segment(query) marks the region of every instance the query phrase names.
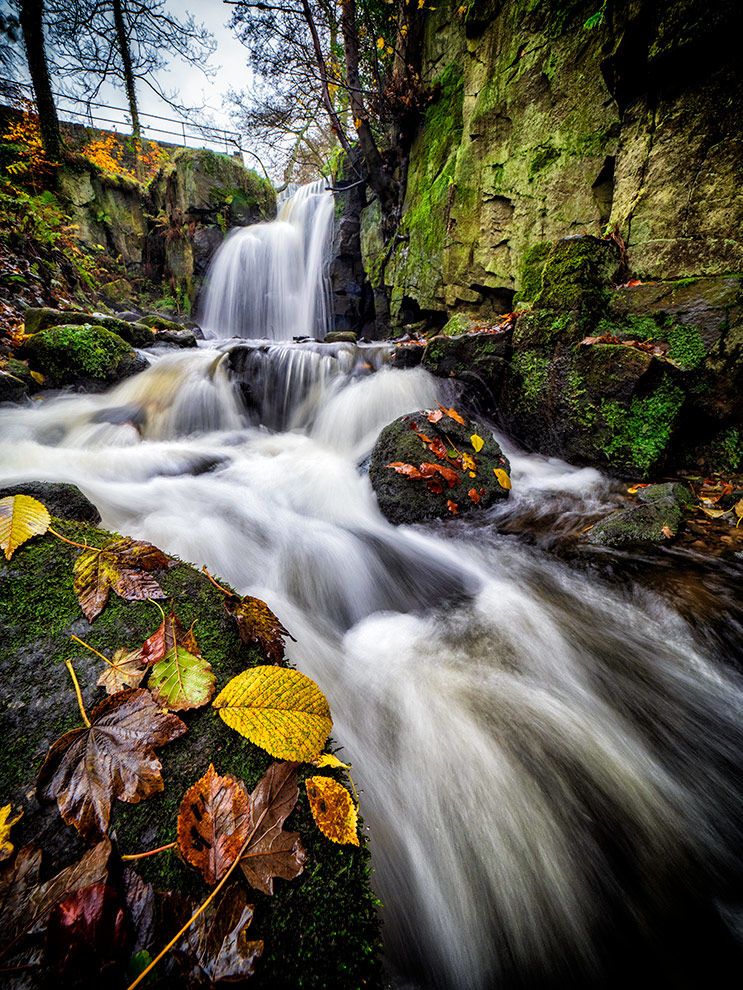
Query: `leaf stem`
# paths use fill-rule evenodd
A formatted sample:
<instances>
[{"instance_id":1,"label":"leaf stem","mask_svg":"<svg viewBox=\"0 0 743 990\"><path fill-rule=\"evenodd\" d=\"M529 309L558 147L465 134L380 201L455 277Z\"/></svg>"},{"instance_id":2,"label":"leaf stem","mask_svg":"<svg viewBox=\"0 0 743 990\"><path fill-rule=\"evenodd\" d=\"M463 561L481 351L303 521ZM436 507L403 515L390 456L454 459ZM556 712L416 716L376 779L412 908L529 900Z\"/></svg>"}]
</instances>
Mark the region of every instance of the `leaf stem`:
<instances>
[{"instance_id":1,"label":"leaf stem","mask_svg":"<svg viewBox=\"0 0 743 990\"><path fill-rule=\"evenodd\" d=\"M70 638L75 641L82 645L102 659L107 664L112 667L116 666L112 662L98 651L93 648L73 634Z\"/></svg>"},{"instance_id":2,"label":"leaf stem","mask_svg":"<svg viewBox=\"0 0 743 990\"><path fill-rule=\"evenodd\" d=\"M170 843L149 851L136 854L121 855L122 861L133 861L148 857L173 848L178 844L175 841Z\"/></svg>"},{"instance_id":3,"label":"leaf stem","mask_svg":"<svg viewBox=\"0 0 743 990\"><path fill-rule=\"evenodd\" d=\"M243 856L269 809L268 805L263 811L242 846L233 862L223 877L211 893L181 929L129 986L126 990L134 990L154 968L158 963L177 942L193 923L203 912L224 885L241 860Z\"/></svg>"},{"instance_id":4,"label":"leaf stem","mask_svg":"<svg viewBox=\"0 0 743 990\"><path fill-rule=\"evenodd\" d=\"M47 531L62 541L68 544L84 550L90 550L100 553L102 549L91 546L86 542L85 544L80 544L65 537L50 526Z\"/></svg>"},{"instance_id":5,"label":"leaf stem","mask_svg":"<svg viewBox=\"0 0 743 990\"><path fill-rule=\"evenodd\" d=\"M224 594L231 597L234 594L220 585L209 573L205 565L203 565L202 570L213 585L220 590Z\"/></svg>"},{"instance_id":6,"label":"leaf stem","mask_svg":"<svg viewBox=\"0 0 743 990\"><path fill-rule=\"evenodd\" d=\"M77 698L79 708L84 724L89 728L91 727L91 723L84 707L81 690L72 664L66 657L64 661L69 672L73 682Z\"/></svg>"}]
</instances>

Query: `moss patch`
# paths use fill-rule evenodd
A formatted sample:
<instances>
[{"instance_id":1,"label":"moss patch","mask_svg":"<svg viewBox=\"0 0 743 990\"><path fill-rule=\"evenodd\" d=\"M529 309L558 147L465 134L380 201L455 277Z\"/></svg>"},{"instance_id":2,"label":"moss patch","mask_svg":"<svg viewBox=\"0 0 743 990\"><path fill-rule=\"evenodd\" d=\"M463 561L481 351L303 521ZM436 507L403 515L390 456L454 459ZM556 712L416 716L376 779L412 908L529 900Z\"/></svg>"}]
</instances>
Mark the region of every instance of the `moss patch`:
<instances>
[{"instance_id":1,"label":"moss patch","mask_svg":"<svg viewBox=\"0 0 743 990\"><path fill-rule=\"evenodd\" d=\"M49 384L64 385L86 378L97 380L102 384L113 382L119 377L119 367L124 360L134 356L130 346L117 334L103 328L87 324L76 326L54 326L35 334L24 343L23 353L27 355L31 364L49 379Z\"/></svg>"},{"instance_id":2,"label":"moss patch","mask_svg":"<svg viewBox=\"0 0 743 990\"><path fill-rule=\"evenodd\" d=\"M666 453L684 397L684 391L678 386L665 380L653 393L644 398L633 398L628 409L613 401L602 401L600 409L609 432L607 439L602 445L610 465L615 468L635 468L645 475L660 464Z\"/></svg>"}]
</instances>

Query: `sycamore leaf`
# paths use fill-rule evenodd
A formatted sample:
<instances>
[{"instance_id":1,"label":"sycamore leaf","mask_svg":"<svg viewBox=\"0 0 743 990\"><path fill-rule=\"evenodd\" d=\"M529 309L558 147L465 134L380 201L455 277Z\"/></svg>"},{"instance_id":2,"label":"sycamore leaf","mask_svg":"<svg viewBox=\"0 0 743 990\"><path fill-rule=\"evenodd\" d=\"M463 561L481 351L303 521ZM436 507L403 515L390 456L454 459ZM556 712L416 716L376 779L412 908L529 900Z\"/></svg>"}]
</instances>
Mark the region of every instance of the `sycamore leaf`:
<instances>
[{"instance_id":1,"label":"sycamore leaf","mask_svg":"<svg viewBox=\"0 0 743 990\"><path fill-rule=\"evenodd\" d=\"M200 707L208 703L214 694L216 679L209 662L197 652L192 653L183 646L176 643L161 660L156 663L152 670L148 685L155 701L164 707L173 710L184 710Z\"/></svg>"},{"instance_id":2,"label":"sycamore leaf","mask_svg":"<svg viewBox=\"0 0 743 990\"><path fill-rule=\"evenodd\" d=\"M312 815L323 834L332 841L341 844L350 843L359 846L357 830L358 824L356 807L348 791L338 782L327 776L317 776L306 779L305 783Z\"/></svg>"},{"instance_id":3,"label":"sycamore leaf","mask_svg":"<svg viewBox=\"0 0 743 990\"><path fill-rule=\"evenodd\" d=\"M84 613L91 623L106 605L111 587L123 599L140 601L149 598L165 598L164 593L155 579L147 572L171 566L172 562L156 547L143 541L137 541L127 537L117 537L106 542L101 550L91 549L83 551L74 563L74 589Z\"/></svg>"},{"instance_id":4,"label":"sycamore leaf","mask_svg":"<svg viewBox=\"0 0 743 990\"><path fill-rule=\"evenodd\" d=\"M187 932L179 949L186 943L212 986L220 983L241 982L253 975L256 963L262 954L264 946L263 940L249 941L245 934L253 919L254 907L247 903L247 894L239 884L235 883L227 887L214 901L210 902Z\"/></svg>"},{"instance_id":5,"label":"sycamore leaf","mask_svg":"<svg viewBox=\"0 0 743 990\"><path fill-rule=\"evenodd\" d=\"M56 799L62 816L67 824L73 824L88 842L103 836L108 828L112 801L116 798L134 804L163 790L162 767L153 749L176 739L188 729L176 715L159 709L149 692L143 689L132 689L119 692L105 699L92 710L90 727L70 730L54 742L37 777L36 792L39 800L50 801Z\"/></svg>"},{"instance_id":6,"label":"sycamore leaf","mask_svg":"<svg viewBox=\"0 0 743 990\"><path fill-rule=\"evenodd\" d=\"M218 882L235 860L248 834L248 798L242 785L230 776L220 777L210 763L207 773L187 791L181 804L178 818L177 833L179 848L186 861L199 870L207 883L212 885Z\"/></svg>"},{"instance_id":7,"label":"sycamore leaf","mask_svg":"<svg viewBox=\"0 0 743 990\"><path fill-rule=\"evenodd\" d=\"M484 445L484 441L478 434L472 434L471 437L471 442L472 446L476 453L480 452Z\"/></svg>"},{"instance_id":8,"label":"sycamore leaf","mask_svg":"<svg viewBox=\"0 0 743 990\"><path fill-rule=\"evenodd\" d=\"M493 470L496 478L500 486L501 487L506 490L510 490L512 486L511 484L511 480L507 472L500 468L494 468Z\"/></svg>"},{"instance_id":9,"label":"sycamore leaf","mask_svg":"<svg viewBox=\"0 0 743 990\"><path fill-rule=\"evenodd\" d=\"M343 763L335 755L328 753L323 753L315 760L313 762L316 767L321 768L327 767L350 770L352 765Z\"/></svg>"},{"instance_id":10,"label":"sycamore leaf","mask_svg":"<svg viewBox=\"0 0 743 990\"><path fill-rule=\"evenodd\" d=\"M46 532L50 524L50 514L44 505L34 498L26 495L16 495L0 499L0 548L4 551L6 559L10 560L15 550L34 535L40 535Z\"/></svg>"},{"instance_id":11,"label":"sycamore leaf","mask_svg":"<svg viewBox=\"0 0 743 990\"><path fill-rule=\"evenodd\" d=\"M0 871L0 951L4 950L20 933L27 930L35 932L43 927L48 911L65 896L83 887L106 880L108 876L108 864L111 854L111 842L107 838L82 855L81 859L42 884L38 883L41 864L41 850L31 846L26 846L18 852L13 860Z\"/></svg>"},{"instance_id":12,"label":"sycamore leaf","mask_svg":"<svg viewBox=\"0 0 743 990\"><path fill-rule=\"evenodd\" d=\"M280 663L284 656L284 637L294 639L265 602L250 596L240 597L233 595L224 597L224 608L236 621L241 640L245 643L258 643L268 659L273 663Z\"/></svg>"},{"instance_id":13,"label":"sycamore leaf","mask_svg":"<svg viewBox=\"0 0 743 990\"><path fill-rule=\"evenodd\" d=\"M273 877L290 880L301 874L307 858L299 834L283 831L283 824L296 805L299 795L297 776L297 764L292 762L273 762L249 797L249 817L247 833L251 838L240 860L240 867L251 886L269 895L273 893Z\"/></svg>"},{"instance_id":14,"label":"sycamore leaf","mask_svg":"<svg viewBox=\"0 0 743 990\"><path fill-rule=\"evenodd\" d=\"M120 648L115 653L113 658L100 675L97 682L98 686L103 686L109 695L115 694L125 689L139 686L146 672L147 668L142 664L139 650L130 651Z\"/></svg>"},{"instance_id":15,"label":"sycamore leaf","mask_svg":"<svg viewBox=\"0 0 743 990\"><path fill-rule=\"evenodd\" d=\"M19 821L23 814L22 809L14 818L10 818L11 810L11 804L8 804L0 809L0 861L7 859L12 853L14 849L13 845L9 840L11 827Z\"/></svg>"},{"instance_id":16,"label":"sycamore leaf","mask_svg":"<svg viewBox=\"0 0 743 990\"><path fill-rule=\"evenodd\" d=\"M180 645L190 652L195 653L199 652L197 643L192 630L185 631L171 608L170 612L163 620L157 631L146 640L139 652L142 663L148 666L152 665L163 659L176 644Z\"/></svg>"},{"instance_id":17,"label":"sycamore leaf","mask_svg":"<svg viewBox=\"0 0 743 990\"><path fill-rule=\"evenodd\" d=\"M46 951L48 960L66 982L78 982L82 976L89 979L99 973L103 966L120 958L126 949L129 932L124 906L115 888L103 881L82 888L68 895L52 908L47 926Z\"/></svg>"},{"instance_id":18,"label":"sycamore leaf","mask_svg":"<svg viewBox=\"0 0 743 990\"><path fill-rule=\"evenodd\" d=\"M212 703L226 724L279 759L302 761L314 759L320 752L331 731L332 719L326 698L310 678L296 670L269 666L258 666L242 672L230 681Z\"/></svg>"}]
</instances>

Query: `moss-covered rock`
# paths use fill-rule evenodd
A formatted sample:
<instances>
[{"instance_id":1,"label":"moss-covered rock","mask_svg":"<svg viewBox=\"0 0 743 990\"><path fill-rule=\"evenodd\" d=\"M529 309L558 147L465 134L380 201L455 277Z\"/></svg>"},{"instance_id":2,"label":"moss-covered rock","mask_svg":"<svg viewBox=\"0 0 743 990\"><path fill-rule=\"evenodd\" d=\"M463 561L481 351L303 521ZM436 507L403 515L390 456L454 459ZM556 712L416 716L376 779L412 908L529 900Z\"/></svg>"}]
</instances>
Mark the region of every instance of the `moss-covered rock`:
<instances>
[{"instance_id":1,"label":"moss-covered rock","mask_svg":"<svg viewBox=\"0 0 743 990\"><path fill-rule=\"evenodd\" d=\"M682 525L685 511L697 504L697 500L688 490L678 483L666 483L648 486L637 493L642 504L615 512L595 524L589 532L588 539L594 544L615 547L626 547L647 544L664 544L675 537Z\"/></svg>"},{"instance_id":2,"label":"moss-covered rock","mask_svg":"<svg viewBox=\"0 0 743 990\"><path fill-rule=\"evenodd\" d=\"M183 324L165 318L156 314L147 314L140 317L140 322L156 331L169 331L178 332L183 329Z\"/></svg>"},{"instance_id":3,"label":"moss-covered rock","mask_svg":"<svg viewBox=\"0 0 743 990\"><path fill-rule=\"evenodd\" d=\"M30 496L42 502L51 514L62 519L97 524L102 520L96 507L82 492L78 487L72 484L48 482L22 482L0 489L0 498L18 494Z\"/></svg>"},{"instance_id":4,"label":"moss-covered rock","mask_svg":"<svg viewBox=\"0 0 743 990\"><path fill-rule=\"evenodd\" d=\"M147 366L146 360L133 352L129 344L115 333L101 327L84 324L50 327L33 335L23 342L22 354L27 357L31 366L43 374L45 386L59 388L70 386L86 391L102 391L126 377L144 370Z\"/></svg>"},{"instance_id":5,"label":"moss-covered rock","mask_svg":"<svg viewBox=\"0 0 743 990\"><path fill-rule=\"evenodd\" d=\"M74 634L108 657L117 647L138 647L160 624L159 610L150 602L126 602L112 594L105 609L90 626L83 616L73 590L73 564L80 550L49 535L32 539L0 566L0 637L3 643L4 692L0 704L4 757L0 770L0 795L25 812L12 834L17 847L32 841L44 849L49 874L81 855L83 846L75 829L64 825L55 804L39 805L33 784L51 743L62 733L81 724L76 700L63 660L73 661L88 711L104 695L96 683L104 662L69 638ZM265 939L265 950L252 983L259 988L379 987L379 936L375 899L369 887L369 857L363 837L361 848L334 845L319 832L310 814L303 786L287 827L300 832L309 857L303 875L290 883L278 879L272 898L250 889L250 900L257 906L249 937ZM270 756L230 730L211 707L181 714L189 729L179 740L158 750L166 789L138 805L114 801L111 819L121 853L140 852L175 840L178 807L187 788L213 764L220 773L231 773L253 788L272 760ZM223 596L200 571L181 563L156 575L183 625L193 626L201 649L216 674L218 691L239 671L266 660L255 650L243 645L222 604ZM204 900L209 888L172 850L138 862L140 874L159 890L174 890ZM100 546L106 534L91 527L53 520L54 528L74 541ZM166 940L158 931L150 951L153 956ZM300 779L317 772L314 767L302 765Z\"/></svg>"},{"instance_id":6,"label":"moss-covered rock","mask_svg":"<svg viewBox=\"0 0 743 990\"><path fill-rule=\"evenodd\" d=\"M399 418L384 428L373 448L369 475L381 511L390 522L397 524L423 522L448 516L453 513L447 502L455 503L458 514L477 513L508 497L510 484L505 488L494 472L510 473L510 466L490 431L475 421L466 421L464 426L446 416L436 424L429 423L425 409ZM454 470L457 481L450 487L445 479L438 475L431 481L432 491L427 480L414 480L387 466L395 461L419 467L421 463L434 463ZM417 433L422 433L431 440L443 443L449 459L436 456ZM471 441L472 434L480 436L485 443L479 452L474 450ZM465 454L476 462L474 471L462 466L462 458Z\"/></svg>"},{"instance_id":7,"label":"moss-covered rock","mask_svg":"<svg viewBox=\"0 0 743 990\"><path fill-rule=\"evenodd\" d=\"M561 311L570 310L593 313L601 309L607 301L609 287L618 275L620 262L618 248L614 242L587 235L578 235L561 239L555 242L545 260L541 272L541 288L534 300L535 308Z\"/></svg>"},{"instance_id":8,"label":"moss-covered rock","mask_svg":"<svg viewBox=\"0 0 743 990\"><path fill-rule=\"evenodd\" d=\"M145 348L154 344L155 336L149 326L142 323L133 322L105 314L70 311L62 311L46 308L29 308L24 315L26 333L32 335L51 327L60 326L91 325L105 329L117 335L134 347Z\"/></svg>"},{"instance_id":9,"label":"moss-covered rock","mask_svg":"<svg viewBox=\"0 0 743 990\"><path fill-rule=\"evenodd\" d=\"M10 402L14 403L21 402L28 396L28 385L20 378L12 374L5 369L0 369L0 403L5 402Z\"/></svg>"}]
</instances>

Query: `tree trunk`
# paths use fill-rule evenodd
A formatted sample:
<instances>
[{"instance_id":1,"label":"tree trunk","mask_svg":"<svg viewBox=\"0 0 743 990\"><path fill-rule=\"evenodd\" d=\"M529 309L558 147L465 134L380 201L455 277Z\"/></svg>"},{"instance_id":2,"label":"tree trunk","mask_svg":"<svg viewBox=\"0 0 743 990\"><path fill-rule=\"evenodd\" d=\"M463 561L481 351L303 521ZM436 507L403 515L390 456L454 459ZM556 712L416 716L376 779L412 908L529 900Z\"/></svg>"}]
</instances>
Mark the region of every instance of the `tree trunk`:
<instances>
[{"instance_id":1,"label":"tree trunk","mask_svg":"<svg viewBox=\"0 0 743 990\"><path fill-rule=\"evenodd\" d=\"M52 93L49 73L44 46L43 27L43 0L22 0L19 12L29 70L32 81L39 121L39 129L46 157L52 161L58 161L62 151L62 141L56 109Z\"/></svg>"},{"instance_id":2,"label":"tree trunk","mask_svg":"<svg viewBox=\"0 0 743 990\"><path fill-rule=\"evenodd\" d=\"M132 135L137 145L140 139L140 128L134 78L128 38L125 25L121 0L113 0L113 14L118 48L121 55L125 86L132 124ZM136 152L138 162L139 156L138 146Z\"/></svg>"},{"instance_id":3,"label":"tree trunk","mask_svg":"<svg viewBox=\"0 0 743 990\"><path fill-rule=\"evenodd\" d=\"M345 152L349 153L350 147L345 132L335 110L329 90L326 67L314 19L307 0L302 0L303 14L311 34L316 61L320 77L323 99L326 109L331 121L332 128Z\"/></svg>"},{"instance_id":4,"label":"tree trunk","mask_svg":"<svg viewBox=\"0 0 743 990\"><path fill-rule=\"evenodd\" d=\"M378 196L383 213L388 219L392 216L398 205L397 185L387 169L376 144L364 103L359 68L359 47L356 23L356 7L355 0L342 0L341 30L343 35L346 70L346 80L355 127L368 173L367 178L369 185Z\"/></svg>"}]
</instances>

